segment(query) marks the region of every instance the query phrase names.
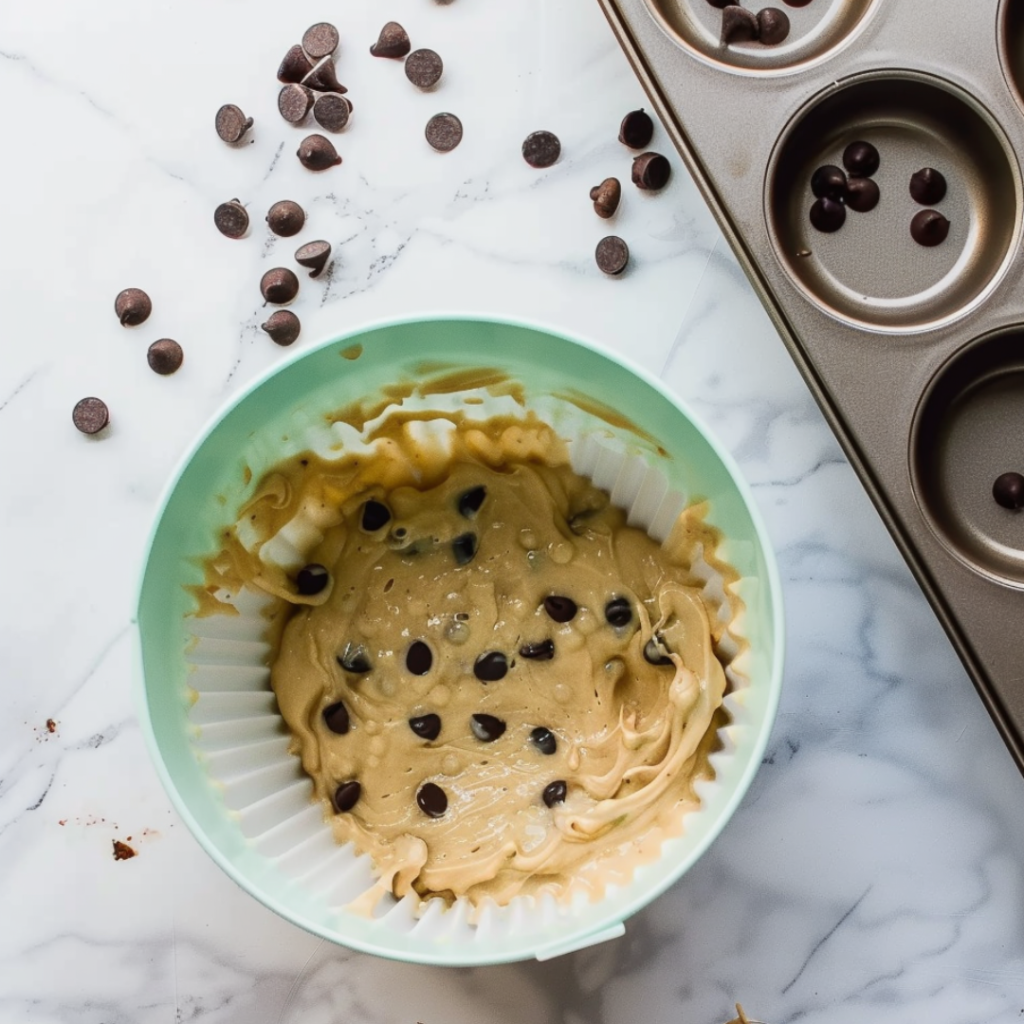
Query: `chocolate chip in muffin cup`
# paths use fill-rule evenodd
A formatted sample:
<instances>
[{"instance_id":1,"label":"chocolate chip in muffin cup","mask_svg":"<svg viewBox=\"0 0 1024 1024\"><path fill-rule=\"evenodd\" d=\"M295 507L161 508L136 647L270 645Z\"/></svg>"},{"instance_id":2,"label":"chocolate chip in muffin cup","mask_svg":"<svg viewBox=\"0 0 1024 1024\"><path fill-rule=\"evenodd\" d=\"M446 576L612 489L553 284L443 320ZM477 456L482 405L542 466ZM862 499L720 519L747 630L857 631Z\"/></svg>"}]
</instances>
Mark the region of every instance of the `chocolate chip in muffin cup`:
<instances>
[{"instance_id":1,"label":"chocolate chip in muffin cup","mask_svg":"<svg viewBox=\"0 0 1024 1024\"><path fill-rule=\"evenodd\" d=\"M410 646L406 654L406 666L409 672L414 675L421 676L429 672L433 664L433 655L429 646L423 640L416 640Z\"/></svg>"},{"instance_id":2,"label":"chocolate chip in muffin cup","mask_svg":"<svg viewBox=\"0 0 1024 1024\"><path fill-rule=\"evenodd\" d=\"M493 651L482 654L476 659L473 670L476 677L483 682L492 682L502 680L508 673L508 664L505 654L499 651Z\"/></svg>"},{"instance_id":3,"label":"chocolate chip in muffin cup","mask_svg":"<svg viewBox=\"0 0 1024 1024\"><path fill-rule=\"evenodd\" d=\"M296 585L300 594L310 596L317 594L323 591L329 583L330 575L326 567L317 563L312 563L307 565L299 571L296 577Z\"/></svg>"},{"instance_id":4,"label":"chocolate chip in muffin cup","mask_svg":"<svg viewBox=\"0 0 1024 1024\"><path fill-rule=\"evenodd\" d=\"M448 806L448 798L443 789L435 783L427 782L422 785L417 794L417 804L424 813L433 818L441 818L445 813Z\"/></svg>"},{"instance_id":5,"label":"chocolate chip in muffin cup","mask_svg":"<svg viewBox=\"0 0 1024 1024\"><path fill-rule=\"evenodd\" d=\"M539 642L525 644L519 648L519 654L524 658L530 660L553 660L555 651L554 642L550 638Z\"/></svg>"},{"instance_id":6,"label":"chocolate chip in muffin cup","mask_svg":"<svg viewBox=\"0 0 1024 1024\"><path fill-rule=\"evenodd\" d=\"M337 656L338 663L344 670L353 674L365 674L371 671L371 665L367 651L363 645L348 643L341 655Z\"/></svg>"},{"instance_id":7,"label":"chocolate chip in muffin cup","mask_svg":"<svg viewBox=\"0 0 1024 1024\"><path fill-rule=\"evenodd\" d=\"M361 785L358 781L352 780L341 783L337 788L334 797L334 804L337 811L343 813L351 811L361 797Z\"/></svg>"},{"instance_id":8,"label":"chocolate chip in muffin cup","mask_svg":"<svg viewBox=\"0 0 1024 1024\"><path fill-rule=\"evenodd\" d=\"M492 742L498 739L505 733L507 726L505 722L495 716L483 713L478 713L471 716L470 726L474 736L482 742Z\"/></svg>"},{"instance_id":9,"label":"chocolate chip in muffin cup","mask_svg":"<svg viewBox=\"0 0 1024 1024\"><path fill-rule=\"evenodd\" d=\"M344 735L348 733L350 728L350 716L344 703L337 702L324 709L322 716L325 724L330 731L339 735Z\"/></svg>"},{"instance_id":10,"label":"chocolate chip in muffin cup","mask_svg":"<svg viewBox=\"0 0 1024 1024\"><path fill-rule=\"evenodd\" d=\"M571 598L555 595L550 595L544 598L543 605L546 612L551 619L560 624L570 622L578 612L578 606Z\"/></svg>"},{"instance_id":11,"label":"chocolate chip in muffin cup","mask_svg":"<svg viewBox=\"0 0 1024 1024\"><path fill-rule=\"evenodd\" d=\"M543 791L542 796L543 801L547 806L552 808L556 805L565 801L567 794L567 785L565 781L561 780L556 780L547 785Z\"/></svg>"},{"instance_id":12,"label":"chocolate chip in muffin cup","mask_svg":"<svg viewBox=\"0 0 1024 1024\"><path fill-rule=\"evenodd\" d=\"M435 713L429 713L408 719L408 723L413 733L422 738L429 741L435 740L439 736L442 725L440 716Z\"/></svg>"},{"instance_id":13,"label":"chocolate chip in muffin cup","mask_svg":"<svg viewBox=\"0 0 1024 1024\"><path fill-rule=\"evenodd\" d=\"M484 484L462 492L457 499L457 507L460 514L465 518L472 519L478 513L486 498L487 490Z\"/></svg>"},{"instance_id":14,"label":"chocolate chip in muffin cup","mask_svg":"<svg viewBox=\"0 0 1024 1024\"><path fill-rule=\"evenodd\" d=\"M543 754L549 756L555 754L557 747L557 740L553 733L545 727L540 726L533 729L530 735L530 739L534 746Z\"/></svg>"},{"instance_id":15,"label":"chocolate chip in muffin cup","mask_svg":"<svg viewBox=\"0 0 1024 1024\"><path fill-rule=\"evenodd\" d=\"M472 561L476 554L478 545L478 540L476 534L468 532L457 537L451 542L453 554L458 565L463 566L468 564Z\"/></svg>"},{"instance_id":16,"label":"chocolate chip in muffin cup","mask_svg":"<svg viewBox=\"0 0 1024 1024\"><path fill-rule=\"evenodd\" d=\"M608 623L616 628L620 628L629 624L633 617L632 607L627 599L622 597L618 597L610 600L605 607L605 617Z\"/></svg>"},{"instance_id":17,"label":"chocolate chip in muffin cup","mask_svg":"<svg viewBox=\"0 0 1024 1024\"><path fill-rule=\"evenodd\" d=\"M674 666L672 659L668 656L668 652L661 637L656 635L646 642L643 651L644 660L653 665L660 666L664 665L669 666Z\"/></svg>"},{"instance_id":18,"label":"chocolate chip in muffin cup","mask_svg":"<svg viewBox=\"0 0 1024 1024\"><path fill-rule=\"evenodd\" d=\"M361 526L364 531L371 532L376 532L388 523L393 518L390 510L385 504L372 499L363 504L361 519Z\"/></svg>"}]
</instances>

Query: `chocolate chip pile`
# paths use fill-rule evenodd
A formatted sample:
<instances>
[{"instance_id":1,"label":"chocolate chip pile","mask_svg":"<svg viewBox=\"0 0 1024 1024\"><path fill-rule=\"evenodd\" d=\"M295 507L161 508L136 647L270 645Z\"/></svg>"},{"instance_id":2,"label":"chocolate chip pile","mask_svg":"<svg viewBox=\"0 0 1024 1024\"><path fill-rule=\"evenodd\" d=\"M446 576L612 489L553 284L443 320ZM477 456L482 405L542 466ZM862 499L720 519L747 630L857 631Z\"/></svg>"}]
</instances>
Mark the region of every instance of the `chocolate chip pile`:
<instances>
[{"instance_id":1,"label":"chocolate chip pile","mask_svg":"<svg viewBox=\"0 0 1024 1024\"><path fill-rule=\"evenodd\" d=\"M777 46L788 38L791 27L788 15L779 8L765 8L756 13L752 12L729 0L707 0L711 6L722 10L721 43L726 46L742 43L760 43L766 46ZM783 0L789 7L805 7L811 0Z\"/></svg>"}]
</instances>

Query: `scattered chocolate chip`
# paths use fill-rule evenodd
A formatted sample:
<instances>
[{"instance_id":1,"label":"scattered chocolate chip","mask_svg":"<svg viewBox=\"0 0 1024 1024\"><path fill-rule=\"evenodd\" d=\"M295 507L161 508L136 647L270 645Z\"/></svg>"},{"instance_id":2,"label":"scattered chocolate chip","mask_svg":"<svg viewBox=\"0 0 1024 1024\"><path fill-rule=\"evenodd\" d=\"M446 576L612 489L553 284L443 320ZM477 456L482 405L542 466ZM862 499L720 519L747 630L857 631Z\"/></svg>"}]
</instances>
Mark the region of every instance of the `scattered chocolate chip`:
<instances>
[{"instance_id":1,"label":"scattered chocolate chip","mask_svg":"<svg viewBox=\"0 0 1024 1024\"><path fill-rule=\"evenodd\" d=\"M758 40L759 24L755 14L735 4L729 4L723 8L721 36L721 44L727 45Z\"/></svg>"},{"instance_id":2,"label":"scattered chocolate chip","mask_svg":"<svg viewBox=\"0 0 1024 1024\"><path fill-rule=\"evenodd\" d=\"M561 150L561 143L557 136L548 131L541 130L534 132L527 136L522 145L522 154L525 161L532 167L540 169L550 167L558 160Z\"/></svg>"},{"instance_id":3,"label":"scattered chocolate chip","mask_svg":"<svg viewBox=\"0 0 1024 1024\"><path fill-rule=\"evenodd\" d=\"M131 846L119 840L112 840L113 848L113 858L117 861L123 861L134 857L138 854Z\"/></svg>"},{"instance_id":4,"label":"scattered chocolate chip","mask_svg":"<svg viewBox=\"0 0 1024 1024\"><path fill-rule=\"evenodd\" d=\"M278 80L283 83L300 83L313 67L313 62L308 58L300 45L296 44L288 50L279 67L277 74Z\"/></svg>"},{"instance_id":5,"label":"scattered chocolate chip","mask_svg":"<svg viewBox=\"0 0 1024 1024\"><path fill-rule=\"evenodd\" d=\"M353 780L345 782L337 787L334 797L334 803L336 810L340 813L350 812L360 798L361 794L361 786L359 782Z\"/></svg>"},{"instance_id":6,"label":"scattered chocolate chip","mask_svg":"<svg viewBox=\"0 0 1024 1024\"><path fill-rule=\"evenodd\" d=\"M819 198L812 205L809 212L810 222L818 231L829 233L839 230L845 222L846 216L845 206L841 203L828 198Z\"/></svg>"},{"instance_id":7,"label":"scattered chocolate chip","mask_svg":"<svg viewBox=\"0 0 1024 1024\"><path fill-rule=\"evenodd\" d=\"M170 375L179 369L183 362L183 352L181 346L172 339L165 338L158 340L148 347L147 354L148 364L153 371L162 375Z\"/></svg>"},{"instance_id":8,"label":"scattered chocolate chip","mask_svg":"<svg viewBox=\"0 0 1024 1024\"><path fill-rule=\"evenodd\" d=\"M424 48L411 52L406 59L404 68L406 76L411 83L422 90L427 90L436 85L443 73L443 63L441 58L435 51Z\"/></svg>"},{"instance_id":9,"label":"scattered chocolate chip","mask_svg":"<svg viewBox=\"0 0 1024 1024\"><path fill-rule=\"evenodd\" d=\"M293 300L299 291L299 283L297 277L289 268L273 268L265 273L261 279L260 286L261 293L265 301L275 304L284 304Z\"/></svg>"},{"instance_id":10,"label":"scattered chocolate chip","mask_svg":"<svg viewBox=\"0 0 1024 1024\"><path fill-rule=\"evenodd\" d=\"M1007 472L999 476L994 483L992 492L995 500L999 505L1007 509L1016 511L1024 508L1024 475L1016 472Z\"/></svg>"},{"instance_id":11,"label":"scattered chocolate chip","mask_svg":"<svg viewBox=\"0 0 1024 1024\"><path fill-rule=\"evenodd\" d=\"M363 504L361 522L362 529L368 532L375 532L391 521L391 511L385 504L372 499Z\"/></svg>"},{"instance_id":12,"label":"scattered chocolate chip","mask_svg":"<svg viewBox=\"0 0 1024 1024\"><path fill-rule=\"evenodd\" d=\"M823 165L815 170L812 175L810 185L813 195L818 198L828 198L837 202L842 202L845 198L847 186L847 176L842 169L834 165Z\"/></svg>"},{"instance_id":13,"label":"scattered chocolate chip","mask_svg":"<svg viewBox=\"0 0 1024 1024\"><path fill-rule=\"evenodd\" d=\"M632 149L644 149L650 142L653 136L654 128L653 119L642 109L629 112L621 123L618 139L621 143Z\"/></svg>"},{"instance_id":14,"label":"scattered chocolate chip","mask_svg":"<svg viewBox=\"0 0 1024 1024\"><path fill-rule=\"evenodd\" d=\"M504 721L494 716L482 713L471 715L471 730L476 738L482 742L493 742L503 735L507 727Z\"/></svg>"},{"instance_id":15,"label":"scattered chocolate chip","mask_svg":"<svg viewBox=\"0 0 1024 1024\"><path fill-rule=\"evenodd\" d=\"M550 730L544 727L535 727L530 734L530 740L543 755L551 755L555 754L557 747L557 743L556 738Z\"/></svg>"},{"instance_id":16,"label":"scattered chocolate chip","mask_svg":"<svg viewBox=\"0 0 1024 1024\"><path fill-rule=\"evenodd\" d=\"M236 239L243 237L249 229L249 217L247 211L237 199L233 199L218 206L215 211L214 220L216 228L226 237Z\"/></svg>"},{"instance_id":17,"label":"scattered chocolate chip","mask_svg":"<svg viewBox=\"0 0 1024 1024\"><path fill-rule=\"evenodd\" d=\"M790 21L787 15L782 10L775 8L766 8L757 13L758 33L759 40L762 44L771 46L780 44L787 38L790 32Z\"/></svg>"},{"instance_id":18,"label":"scattered chocolate chip","mask_svg":"<svg viewBox=\"0 0 1024 1024\"><path fill-rule=\"evenodd\" d=\"M305 222L305 213L300 205L292 201L285 200L276 202L270 209L266 218L266 222L273 233L281 237L289 237L293 236L301 231Z\"/></svg>"},{"instance_id":19,"label":"scattered chocolate chip","mask_svg":"<svg viewBox=\"0 0 1024 1024\"><path fill-rule=\"evenodd\" d=\"M333 59L328 56L319 61L311 71L303 78L302 83L306 88L322 93L344 94L349 90L341 84L337 78L335 65Z\"/></svg>"},{"instance_id":20,"label":"scattered chocolate chip","mask_svg":"<svg viewBox=\"0 0 1024 1024\"><path fill-rule=\"evenodd\" d=\"M408 718L408 723L412 731L418 736L429 741L435 740L439 736L442 724L440 716L434 713Z\"/></svg>"},{"instance_id":21,"label":"scattered chocolate chip","mask_svg":"<svg viewBox=\"0 0 1024 1024\"><path fill-rule=\"evenodd\" d=\"M508 665L506 657L502 652L492 651L480 655L476 660L474 666L474 675L484 683L502 680L508 672Z\"/></svg>"},{"instance_id":22,"label":"scattered chocolate chip","mask_svg":"<svg viewBox=\"0 0 1024 1024\"><path fill-rule=\"evenodd\" d=\"M912 219L910 229L911 237L920 245L930 247L939 245L947 238L950 226L948 219L936 210L928 209L918 212Z\"/></svg>"},{"instance_id":23,"label":"scattered chocolate chip","mask_svg":"<svg viewBox=\"0 0 1024 1024\"><path fill-rule=\"evenodd\" d=\"M425 137L427 141L434 150L444 153L450 152L459 145L463 137L463 127L461 121L456 115L446 112L437 114L430 118L425 129Z\"/></svg>"},{"instance_id":24,"label":"scattered chocolate chip","mask_svg":"<svg viewBox=\"0 0 1024 1024\"><path fill-rule=\"evenodd\" d=\"M303 244L296 250L294 258L298 264L310 270L310 277L315 279L321 274L330 259L332 249L331 244L324 240L317 240Z\"/></svg>"},{"instance_id":25,"label":"scattered chocolate chip","mask_svg":"<svg viewBox=\"0 0 1024 1024\"><path fill-rule=\"evenodd\" d=\"M543 605L546 612L551 619L558 623L566 623L572 620L578 612L578 606L572 599L562 596L551 595L544 598Z\"/></svg>"},{"instance_id":26,"label":"scattered chocolate chip","mask_svg":"<svg viewBox=\"0 0 1024 1024\"><path fill-rule=\"evenodd\" d=\"M312 91L304 85L296 83L291 83L283 87L279 92L278 101L279 112L286 121L292 124L299 124L303 122L311 109L314 99Z\"/></svg>"},{"instance_id":27,"label":"scattered chocolate chip","mask_svg":"<svg viewBox=\"0 0 1024 1024\"><path fill-rule=\"evenodd\" d=\"M475 517L486 498L487 490L483 484L461 493L457 500L457 507L459 512L464 518L471 519Z\"/></svg>"},{"instance_id":28,"label":"scattered chocolate chip","mask_svg":"<svg viewBox=\"0 0 1024 1024\"><path fill-rule=\"evenodd\" d=\"M667 183L671 175L671 166L666 157L653 152L646 152L634 158L631 175L632 181L640 190L655 191L662 189Z\"/></svg>"},{"instance_id":29,"label":"scattered chocolate chip","mask_svg":"<svg viewBox=\"0 0 1024 1024\"><path fill-rule=\"evenodd\" d=\"M324 709L322 716L326 726L332 732L339 735L347 734L350 729L350 717L346 706L341 702L337 702Z\"/></svg>"},{"instance_id":30,"label":"scattered chocolate chip","mask_svg":"<svg viewBox=\"0 0 1024 1024\"><path fill-rule=\"evenodd\" d=\"M617 178L609 177L590 190L590 197L593 202L595 212L603 219L609 219L616 211L621 198L621 185Z\"/></svg>"},{"instance_id":31,"label":"scattered chocolate chip","mask_svg":"<svg viewBox=\"0 0 1024 1024\"><path fill-rule=\"evenodd\" d=\"M406 655L406 666L409 672L414 675L421 676L429 672L433 663L433 655L429 646L421 640L416 640L410 646Z\"/></svg>"},{"instance_id":32,"label":"scattered chocolate chip","mask_svg":"<svg viewBox=\"0 0 1024 1024\"><path fill-rule=\"evenodd\" d=\"M146 321L152 312L152 304L150 298L143 290L136 288L128 288L121 291L115 299L115 312L122 326L136 326Z\"/></svg>"},{"instance_id":33,"label":"scattered chocolate chip","mask_svg":"<svg viewBox=\"0 0 1024 1024\"><path fill-rule=\"evenodd\" d=\"M733 0L708 0L708 2L711 6L716 8L721 9L729 5Z\"/></svg>"},{"instance_id":34,"label":"scattered chocolate chip","mask_svg":"<svg viewBox=\"0 0 1024 1024\"><path fill-rule=\"evenodd\" d=\"M349 643L342 654L336 659L341 667L346 671L355 674L365 674L371 671L371 665L365 648L360 644L353 644Z\"/></svg>"},{"instance_id":35,"label":"scattered chocolate chip","mask_svg":"<svg viewBox=\"0 0 1024 1024\"><path fill-rule=\"evenodd\" d=\"M525 644L519 648L519 653L523 658L531 660L552 660L554 656L554 642L550 638L536 643Z\"/></svg>"},{"instance_id":36,"label":"scattered chocolate chip","mask_svg":"<svg viewBox=\"0 0 1024 1024\"><path fill-rule=\"evenodd\" d=\"M476 534L468 532L457 537L451 542L453 554L457 564L461 566L469 564L476 555L478 544L478 540Z\"/></svg>"},{"instance_id":37,"label":"scattered chocolate chip","mask_svg":"<svg viewBox=\"0 0 1024 1024\"><path fill-rule=\"evenodd\" d=\"M946 179L940 172L929 166L914 173L910 180L909 190L913 199L920 204L930 206L937 204L945 197L947 189Z\"/></svg>"},{"instance_id":38,"label":"scattered chocolate chip","mask_svg":"<svg viewBox=\"0 0 1024 1024\"><path fill-rule=\"evenodd\" d=\"M812 0L783 0L788 6L796 8L801 8L807 6Z\"/></svg>"},{"instance_id":39,"label":"scattered chocolate chip","mask_svg":"<svg viewBox=\"0 0 1024 1024\"><path fill-rule=\"evenodd\" d=\"M310 26L305 32L302 38L302 48L311 59L318 60L334 53L339 43L339 32L331 23L321 22Z\"/></svg>"},{"instance_id":40,"label":"scattered chocolate chip","mask_svg":"<svg viewBox=\"0 0 1024 1024\"><path fill-rule=\"evenodd\" d=\"M315 171L321 171L342 163L342 159L329 139L319 134L313 134L305 138L297 151L297 156L305 168Z\"/></svg>"},{"instance_id":41,"label":"scattered chocolate chip","mask_svg":"<svg viewBox=\"0 0 1024 1024\"><path fill-rule=\"evenodd\" d=\"M626 598L618 597L611 600L605 605L605 617L608 623L615 627L623 627L629 624L633 616L633 612L630 603Z\"/></svg>"},{"instance_id":42,"label":"scattered chocolate chip","mask_svg":"<svg viewBox=\"0 0 1024 1024\"><path fill-rule=\"evenodd\" d=\"M844 166L851 176L858 177L870 177L877 171L880 164L880 158L878 150L872 144L862 141L855 141L847 146L843 153L842 160Z\"/></svg>"},{"instance_id":43,"label":"scattered chocolate chip","mask_svg":"<svg viewBox=\"0 0 1024 1024\"><path fill-rule=\"evenodd\" d=\"M298 338L301 328L299 318L291 310L276 310L260 327L266 332L276 344L283 346L289 346Z\"/></svg>"},{"instance_id":44,"label":"scattered chocolate chip","mask_svg":"<svg viewBox=\"0 0 1024 1024\"><path fill-rule=\"evenodd\" d=\"M310 563L297 572L296 581L297 588L300 594L310 596L322 592L328 584L330 577L328 570L323 565L316 563Z\"/></svg>"},{"instance_id":45,"label":"scattered chocolate chip","mask_svg":"<svg viewBox=\"0 0 1024 1024\"><path fill-rule=\"evenodd\" d=\"M600 240L595 251L595 260L599 269L607 275L614 276L621 274L626 268L629 258L629 249L624 240L617 236L611 235Z\"/></svg>"},{"instance_id":46,"label":"scattered chocolate chip","mask_svg":"<svg viewBox=\"0 0 1024 1024\"><path fill-rule=\"evenodd\" d=\"M419 790L417 794L417 804L424 813L433 818L442 817L446 812L448 804L448 799L443 789L434 783L428 781Z\"/></svg>"},{"instance_id":47,"label":"scattered chocolate chip","mask_svg":"<svg viewBox=\"0 0 1024 1024\"><path fill-rule=\"evenodd\" d=\"M565 781L561 780L557 780L547 785L544 790L542 796L543 801L547 806L552 808L556 805L564 802L567 795L567 785Z\"/></svg>"},{"instance_id":48,"label":"scattered chocolate chip","mask_svg":"<svg viewBox=\"0 0 1024 1024\"><path fill-rule=\"evenodd\" d=\"M405 29L398 22L388 21L381 30L377 42L370 47L370 52L372 56L387 58L400 58L405 56L410 52L411 44L409 37Z\"/></svg>"},{"instance_id":49,"label":"scattered chocolate chip","mask_svg":"<svg viewBox=\"0 0 1024 1024\"><path fill-rule=\"evenodd\" d=\"M215 120L215 127L218 135L225 143L236 144L253 125L253 118L247 118L241 109L233 104L225 104L218 110Z\"/></svg>"},{"instance_id":50,"label":"scattered chocolate chip","mask_svg":"<svg viewBox=\"0 0 1024 1024\"><path fill-rule=\"evenodd\" d=\"M313 117L319 126L328 131L336 133L341 131L347 126L350 116L352 107L347 98L336 93L328 93L317 98L312 109Z\"/></svg>"},{"instance_id":51,"label":"scattered chocolate chip","mask_svg":"<svg viewBox=\"0 0 1024 1024\"><path fill-rule=\"evenodd\" d=\"M880 198L880 191L878 185L873 179L864 177L850 179L847 187L846 200L846 205L856 212L868 212L876 207Z\"/></svg>"},{"instance_id":52,"label":"scattered chocolate chip","mask_svg":"<svg viewBox=\"0 0 1024 1024\"><path fill-rule=\"evenodd\" d=\"M73 410L73 423L78 430L86 434L95 434L102 430L109 423L109 409L101 399L94 397L88 397L78 401Z\"/></svg>"},{"instance_id":53,"label":"scattered chocolate chip","mask_svg":"<svg viewBox=\"0 0 1024 1024\"><path fill-rule=\"evenodd\" d=\"M671 666L675 664L668 655L663 640L656 636L647 641L644 647L643 652L644 659L650 664L658 666L667 665Z\"/></svg>"}]
</instances>

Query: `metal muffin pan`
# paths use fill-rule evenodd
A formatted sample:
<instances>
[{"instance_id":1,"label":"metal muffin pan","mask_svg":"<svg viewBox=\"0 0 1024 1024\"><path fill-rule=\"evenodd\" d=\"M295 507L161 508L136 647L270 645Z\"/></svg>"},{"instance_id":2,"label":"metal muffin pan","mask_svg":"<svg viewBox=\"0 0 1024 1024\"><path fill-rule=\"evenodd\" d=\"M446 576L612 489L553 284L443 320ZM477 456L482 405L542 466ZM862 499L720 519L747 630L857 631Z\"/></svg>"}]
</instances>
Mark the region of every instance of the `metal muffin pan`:
<instances>
[{"instance_id":1,"label":"metal muffin pan","mask_svg":"<svg viewBox=\"0 0 1024 1024\"><path fill-rule=\"evenodd\" d=\"M1024 252L1022 241L1024 134L1024 4L1019 0L977 0L966 9L916 0L816 0L794 9L777 0L744 4L752 11L777 5L791 17L791 35L777 50L751 43L722 47L716 39L722 13L706 0L598 0L628 58L855 469L945 628L1017 764L1024 772L1024 681L1018 653L1024 626L1024 511L1008 511L994 503L991 483L1004 471L1024 472ZM810 226L810 175L823 163L839 163L844 146L857 139L874 143L880 154L878 207L866 213L849 212L841 229L828 235ZM934 207L950 220L949 237L934 249L920 246L909 237L910 219L922 208L909 194L910 175L926 165L939 169L949 183L946 197Z\"/></svg>"}]
</instances>

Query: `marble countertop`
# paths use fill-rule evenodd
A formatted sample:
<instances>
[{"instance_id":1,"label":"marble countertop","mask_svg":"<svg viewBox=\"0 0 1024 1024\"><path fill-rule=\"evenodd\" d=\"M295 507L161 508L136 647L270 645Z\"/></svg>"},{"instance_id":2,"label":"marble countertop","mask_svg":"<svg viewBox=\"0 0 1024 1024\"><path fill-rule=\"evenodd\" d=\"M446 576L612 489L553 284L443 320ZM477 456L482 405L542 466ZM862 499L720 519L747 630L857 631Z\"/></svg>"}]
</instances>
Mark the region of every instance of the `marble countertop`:
<instances>
[{"instance_id":1,"label":"marble countertop","mask_svg":"<svg viewBox=\"0 0 1024 1024\"><path fill-rule=\"evenodd\" d=\"M0 1022L467 1024L722 1023L736 1000L763 1022L1009 1024L1024 1016L1024 784L954 654L855 478L680 162L663 194L641 195L629 185L612 229L593 215L586 192L608 174L628 178L629 154L615 141L620 117L645 101L594 0L415 0L323 2L52 0L0 6L0 132L5 141L0 289L0 516L5 579L0 630ZM135 711L130 619L140 556L160 492L182 451L217 407L283 354L261 331L260 273L291 256L293 241L269 237L261 213L278 198L299 200L311 218L299 241L322 236L337 244L334 275L301 285L302 346L372 318L446 309L527 317L593 338L643 364L693 405L718 432L750 480L779 554L787 606L789 652L781 710L761 773L723 836L677 886L628 923L625 938L549 962L456 971L408 966L350 953L292 927L234 886L208 858L173 812L147 757ZM312 21L336 21L344 38L338 66L356 109L338 145L345 164L316 176L292 156L301 135L276 114L276 64ZM445 75L435 93L417 93L397 66L365 52L389 17L445 58ZM422 125L436 111L454 110L466 125L463 145L444 157L425 146ZM230 149L213 134L214 111L233 101L257 120L251 145ZM522 137L541 126L561 136L563 156L549 171L531 171L518 155ZM594 266L593 245L610 229L626 238L634 256L623 279L605 279ZM76 433L69 417L76 400L95 393L111 406L112 426L97 440ZM213 207L237 195L255 216L250 238L233 243L214 232ZM111 313L114 294L134 284L154 297L151 320L124 331ZM147 369L145 346L165 335L184 345L184 368L167 378ZM111 841L131 836L136 858L115 861ZM670 150L660 127L653 147Z\"/></svg>"}]
</instances>

